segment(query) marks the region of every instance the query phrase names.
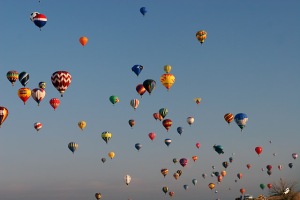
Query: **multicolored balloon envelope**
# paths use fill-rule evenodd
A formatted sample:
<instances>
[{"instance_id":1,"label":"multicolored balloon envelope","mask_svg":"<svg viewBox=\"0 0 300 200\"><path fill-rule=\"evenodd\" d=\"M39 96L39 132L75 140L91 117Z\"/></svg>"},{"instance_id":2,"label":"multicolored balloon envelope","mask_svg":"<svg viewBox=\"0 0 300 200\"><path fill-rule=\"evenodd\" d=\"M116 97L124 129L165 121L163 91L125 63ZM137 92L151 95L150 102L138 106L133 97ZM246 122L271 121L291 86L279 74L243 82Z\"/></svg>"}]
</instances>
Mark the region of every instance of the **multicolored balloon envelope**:
<instances>
[{"instance_id":1,"label":"multicolored balloon envelope","mask_svg":"<svg viewBox=\"0 0 300 200\"><path fill-rule=\"evenodd\" d=\"M1 126L4 122L8 116L9 112L8 112L7 108L0 106L0 129L1 127Z\"/></svg>"},{"instance_id":2,"label":"multicolored balloon envelope","mask_svg":"<svg viewBox=\"0 0 300 200\"><path fill-rule=\"evenodd\" d=\"M70 142L68 145L68 148L72 151L73 155L74 153L77 149L78 148L78 144L74 142Z\"/></svg>"},{"instance_id":3,"label":"multicolored balloon envelope","mask_svg":"<svg viewBox=\"0 0 300 200\"><path fill-rule=\"evenodd\" d=\"M44 14L38 13L33 17L33 21L36 26L40 28L40 31L42 27L46 25L47 21L47 18Z\"/></svg>"},{"instance_id":4,"label":"multicolored balloon envelope","mask_svg":"<svg viewBox=\"0 0 300 200\"><path fill-rule=\"evenodd\" d=\"M17 71L13 70L9 71L7 73L7 78L11 83L13 87L15 85L13 84L17 81L15 80L18 80L19 74Z\"/></svg>"},{"instance_id":5,"label":"multicolored balloon envelope","mask_svg":"<svg viewBox=\"0 0 300 200\"><path fill-rule=\"evenodd\" d=\"M34 122L34 127L38 132L42 127L42 123L41 122L37 122L35 124Z\"/></svg>"},{"instance_id":6,"label":"multicolored balloon envelope","mask_svg":"<svg viewBox=\"0 0 300 200\"><path fill-rule=\"evenodd\" d=\"M245 127L248 120L248 118L246 114L244 113L239 113L235 115L234 119L237 125L240 127L241 131L243 131L244 127Z\"/></svg>"},{"instance_id":7,"label":"multicolored balloon envelope","mask_svg":"<svg viewBox=\"0 0 300 200\"><path fill-rule=\"evenodd\" d=\"M135 65L130 69L138 76L140 74L144 67L141 65Z\"/></svg>"},{"instance_id":8,"label":"multicolored balloon envelope","mask_svg":"<svg viewBox=\"0 0 300 200\"><path fill-rule=\"evenodd\" d=\"M199 30L201 31L196 32L196 36L197 40L201 43L201 46L203 44L207 36L207 32L203 30Z\"/></svg>"}]
</instances>

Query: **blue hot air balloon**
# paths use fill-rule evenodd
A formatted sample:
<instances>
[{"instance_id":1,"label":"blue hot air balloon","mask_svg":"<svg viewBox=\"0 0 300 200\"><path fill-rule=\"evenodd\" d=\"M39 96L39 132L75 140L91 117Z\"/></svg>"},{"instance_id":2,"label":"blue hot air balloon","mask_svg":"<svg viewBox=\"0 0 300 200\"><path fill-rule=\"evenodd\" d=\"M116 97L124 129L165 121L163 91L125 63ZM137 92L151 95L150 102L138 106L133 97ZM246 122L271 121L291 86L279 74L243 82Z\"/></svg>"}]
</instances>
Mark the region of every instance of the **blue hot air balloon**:
<instances>
[{"instance_id":1,"label":"blue hot air balloon","mask_svg":"<svg viewBox=\"0 0 300 200\"><path fill-rule=\"evenodd\" d=\"M219 154L224 154L223 147L220 145L214 145L213 147L215 151Z\"/></svg>"},{"instance_id":2,"label":"blue hot air balloon","mask_svg":"<svg viewBox=\"0 0 300 200\"><path fill-rule=\"evenodd\" d=\"M186 191L188 189L188 185L184 184L186 185L183 186Z\"/></svg>"},{"instance_id":3,"label":"blue hot air balloon","mask_svg":"<svg viewBox=\"0 0 300 200\"><path fill-rule=\"evenodd\" d=\"M240 128L242 132L244 127L245 127L248 120L248 118L246 114L244 113L239 113L235 115L234 119L237 125L240 127Z\"/></svg>"},{"instance_id":4,"label":"blue hot air balloon","mask_svg":"<svg viewBox=\"0 0 300 200\"><path fill-rule=\"evenodd\" d=\"M171 143L171 139L165 139L165 143L168 147Z\"/></svg>"},{"instance_id":5,"label":"blue hot air balloon","mask_svg":"<svg viewBox=\"0 0 300 200\"><path fill-rule=\"evenodd\" d=\"M181 135L183 132L184 131L182 127L178 127L177 130L177 132Z\"/></svg>"},{"instance_id":6,"label":"blue hot air balloon","mask_svg":"<svg viewBox=\"0 0 300 200\"><path fill-rule=\"evenodd\" d=\"M143 70L143 66L141 65L135 65L131 68L134 73L138 76L141 72Z\"/></svg>"},{"instance_id":7,"label":"blue hot air balloon","mask_svg":"<svg viewBox=\"0 0 300 200\"><path fill-rule=\"evenodd\" d=\"M136 143L135 146L135 148L139 151L141 149L142 145L140 143Z\"/></svg>"},{"instance_id":8,"label":"blue hot air balloon","mask_svg":"<svg viewBox=\"0 0 300 200\"><path fill-rule=\"evenodd\" d=\"M24 71L25 72L21 72L18 77L21 84L25 87L26 85L29 81L29 74L28 73Z\"/></svg>"},{"instance_id":9,"label":"blue hot air balloon","mask_svg":"<svg viewBox=\"0 0 300 200\"><path fill-rule=\"evenodd\" d=\"M74 142L71 142L68 144L68 148L72 151L73 155L74 153L78 147L78 144Z\"/></svg>"},{"instance_id":10,"label":"blue hot air balloon","mask_svg":"<svg viewBox=\"0 0 300 200\"><path fill-rule=\"evenodd\" d=\"M47 19L45 15L40 13L39 13L34 16L36 17L33 17L33 21L35 25L41 29L47 22Z\"/></svg>"},{"instance_id":11,"label":"blue hot air balloon","mask_svg":"<svg viewBox=\"0 0 300 200\"><path fill-rule=\"evenodd\" d=\"M141 6L140 11L143 16L146 16L144 15L148 12L147 11L146 7L142 7Z\"/></svg>"}]
</instances>

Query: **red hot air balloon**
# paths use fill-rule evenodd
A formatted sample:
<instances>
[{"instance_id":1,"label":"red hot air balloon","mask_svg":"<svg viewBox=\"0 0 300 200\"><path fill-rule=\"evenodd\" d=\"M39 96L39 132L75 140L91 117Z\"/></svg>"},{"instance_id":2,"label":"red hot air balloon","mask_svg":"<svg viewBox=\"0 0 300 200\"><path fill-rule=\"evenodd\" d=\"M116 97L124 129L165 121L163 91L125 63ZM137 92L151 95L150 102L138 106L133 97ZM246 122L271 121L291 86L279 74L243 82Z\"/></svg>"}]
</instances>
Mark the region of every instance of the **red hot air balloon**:
<instances>
[{"instance_id":1,"label":"red hot air balloon","mask_svg":"<svg viewBox=\"0 0 300 200\"><path fill-rule=\"evenodd\" d=\"M261 154L263 150L262 147L258 146L255 148L256 153L259 155Z\"/></svg>"},{"instance_id":2,"label":"red hot air balloon","mask_svg":"<svg viewBox=\"0 0 300 200\"><path fill-rule=\"evenodd\" d=\"M241 188L240 191L240 192L242 195L247 191L243 188Z\"/></svg>"},{"instance_id":3,"label":"red hot air balloon","mask_svg":"<svg viewBox=\"0 0 300 200\"><path fill-rule=\"evenodd\" d=\"M52 74L51 79L53 85L60 93L62 98L64 93L69 86L72 80L72 76L66 71L57 71Z\"/></svg>"},{"instance_id":4,"label":"red hot air balloon","mask_svg":"<svg viewBox=\"0 0 300 200\"><path fill-rule=\"evenodd\" d=\"M201 145L200 145L199 141L197 144L196 142L196 147L199 149Z\"/></svg>"},{"instance_id":5,"label":"red hot air balloon","mask_svg":"<svg viewBox=\"0 0 300 200\"><path fill-rule=\"evenodd\" d=\"M149 138L153 141L155 139L156 135L154 132L152 132L148 134Z\"/></svg>"},{"instance_id":6,"label":"red hot air balloon","mask_svg":"<svg viewBox=\"0 0 300 200\"><path fill-rule=\"evenodd\" d=\"M181 158L179 162L180 162L181 166L184 167L187 165L188 161L186 158Z\"/></svg>"},{"instance_id":7,"label":"red hot air balloon","mask_svg":"<svg viewBox=\"0 0 300 200\"><path fill-rule=\"evenodd\" d=\"M272 165L267 165L266 167L270 172L272 169Z\"/></svg>"},{"instance_id":8,"label":"red hot air balloon","mask_svg":"<svg viewBox=\"0 0 300 200\"><path fill-rule=\"evenodd\" d=\"M248 164L246 165L249 170L251 168L251 164Z\"/></svg>"},{"instance_id":9,"label":"red hot air balloon","mask_svg":"<svg viewBox=\"0 0 300 200\"><path fill-rule=\"evenodd\" d=\"M168 131L172 125L172 120L170 119L165 119L165 121L164 119L162 123L166 130Z\"/></svg>"},{"instance_id":10,"label":"red hot air balloon","mask_svg":"<svg viewBox=\"0 0 300 200\"><path fill-rule=\"evenodd\" d=\"M270 190L272 188L272 184L268 183L270 184L267 184L267 186Z\"/></svg>"},{"instance_id":11,"label":"red hot air balloon","mask_svg":"<svg viewBox=\"0 0 300 200\"><path fill-rule=\"evenodd\" d=\"M9 113L7 108L0 106L0 129L1 127L1 126L4 122L8 116Z\"/></svg>"},{"instance_id":12,"label":"red hot air balloon","mask_svg":"<svg viewBox=\"0 0 300 200\"><path fill-rule=\"evenodd\" d=\"M239 179L242 179L243 174L242 173L238 173L237 176Z\"/></svg>"},{"instance_id":13,"label":"red hot air balloon","mask_svg":"<svg viewBox=\"0 0 300 200\"><path fill-rule=\"evenodd\" d=\"M225 121L229 124L233 121L234 117L235 116L231 113L226 113L224 116Z\"/></svg>"},{"instance_id":14,"label":"red hot air balloon","mask_svg":"<svg viewBox=\"0 0 300 200\"><path fill-rule=\"evenodd\" d=\"M145 86L144 88L143 84L139 84L136 86L136 90L138 94L142 97L143 95L146 91Z\"/></svg>"},{"instance_id":15,"label":"red hot air balloon","mask_svg":"<svg viewBox=\"0 0 300 200\"><path fill-rule=\"evenodd\" d=\"M57 98L52 98L52 100L51 98L49 102L50 104L54 109L55 111L56 109L60 104L60 100Z\"/></svg>"}]
</instances>

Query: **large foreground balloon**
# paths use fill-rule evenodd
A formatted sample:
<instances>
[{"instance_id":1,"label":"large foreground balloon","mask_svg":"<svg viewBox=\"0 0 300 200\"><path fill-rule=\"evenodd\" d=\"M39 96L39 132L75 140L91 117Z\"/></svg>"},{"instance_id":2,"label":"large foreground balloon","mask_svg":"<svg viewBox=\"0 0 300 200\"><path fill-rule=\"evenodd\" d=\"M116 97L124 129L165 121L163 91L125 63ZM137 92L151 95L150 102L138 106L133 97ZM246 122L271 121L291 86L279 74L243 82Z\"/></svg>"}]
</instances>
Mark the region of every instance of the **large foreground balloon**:
<instances>
[{"instance_id":1,"label":"large foreground balloon","mask_svg":"<svg viewBox=\"0 0 300 200\"><path fill-rule=\"evenodd\" d=\"M103 140L107 143L108 143L108 142L111 138L112 137L112 133L107 131L103 131L105 132L102 132L101 136Z\"/></svg>"},{"instance_id":2,"label":"large foreground balloon","mask_svg":"<svg viewBox=\"0 0 300 200\"><path fill-rule=\"evenodd\" d=\"M64 93L69 86L72 80L72 77L70 73L66 71L57 71L52 74L51 79L53 85L60 93L62 98Z\"/></svg>"},{"instance_id":3,"label":"large foreground balloon","mask_svg":"<svg viewBox=\"0 0 300 200\"><path fill-rule=\"evenodd\" d=\"M248 120L248 118L246 114L244 113L239 113L235 115L234 119L237 125L240 127L241 131L243 130L246 125L246 124Z\"/></svg>"},{"instance_id":4,"label":"large foreground balloon","mask_svg":"<svg viewBox=\"0 0 300 200\"><path fill-rule=\"evenodd\" d=\"M140 74L143 69L143 66L141 65L135 65L130 69L138 76Z\"/></svg>"},{"instance_id":5,"label":"large foreground balloon","mask_svg":"<svg viewBox=\"0 0 300 200\"><path fill-rule=\"evenodd\" d=\"M85 46L87 44L88 40L88 38L84 36L83 36L79 38L79 41L82 46Z\"/></svg>"},{"instance_id":6,"label":"large foreground balloon","mask_svg":"<svg viewBox=\"0 0 300 200\"><path fill-rule=\"evenodd\" d=\"M151 79L148 79L144 81L143 84L144 88L146 89L149 94L151 94L151 93L156 87L156 82L155 81Z\"/></svg>"},{"instance_id":7,"label":"large foreground balloon","mask_svg":"<svg viewBox=\"0 0 300 200\"><path fill-rule=\"evenodd\" d=\"M7 109L7 108L0 106L0 129L1 127L1 126L6 119L9 113Z\"/></svg>"},{"instance_id":8,"label":"large foreground balloon","mask_svg":"<svg viewBox=\"0 0 300 200\"><path fill-rule=\"evenodd\" d=\"M11 83L13 87L15 85L13 84L17 81L15 80L18 80L19 74L17 71L13 70L9 71L7 73L7 78Z\"/></svg>"},{"instance_id":9,"label":"large foreground balloon","mask_svg":"<svg viewBox=\"0 0 300 200\"><path fill-rule=\"evenodd\" d=\"M68 145L68 148L72 151L73 155L74 153L77 149L78 148L78 144L74 142L70 142Z\"/></svg>"},{"instance_id":10,"label":"large foreground balloon","mask_svg":"<svg viewBox=\"0 0 300 200\"><path fill-rule=\"evenodd\" d=\"M23 102L25 106L27 100L28 100L31 95L31 90L28 88L21 88L18 90L18 95L19 97Z\"/></svg>"},{"instance_id":11,"label":"large foreground balloon","mask_svg":"<svg viewBox=\"0 0 300 200\"><path fill-rule=\"evenodd\" d=\"M169 91L172 86L175 82L175 76L172 74L166 73L168 74L163 74L160 78L161 83L166 87L168 91Z\"/></svg>"},{"instance_id":12,"label":"large foreground balloon","mask_svg":"<svg viewBox=\"0 0 300 200\"><path fill-rule=\"evenodd\" d=\"M60 100L57 98L52 98L52 100L51 98L49 102L50 104L54 109L55 111L56 109L60 104Z\"/></svg>"},{"instance_id":13,"label":"large foreground balloon","mask_svg":"<svg viewBox=\"0 0 300 200\"><path fill-rule=\"evenodd\" d=\"M197 32L196 35L197 40L201 43L201 46L203 44L207 36L207 32L203 30L201 30Z\"/></svg>"}]
</instances>

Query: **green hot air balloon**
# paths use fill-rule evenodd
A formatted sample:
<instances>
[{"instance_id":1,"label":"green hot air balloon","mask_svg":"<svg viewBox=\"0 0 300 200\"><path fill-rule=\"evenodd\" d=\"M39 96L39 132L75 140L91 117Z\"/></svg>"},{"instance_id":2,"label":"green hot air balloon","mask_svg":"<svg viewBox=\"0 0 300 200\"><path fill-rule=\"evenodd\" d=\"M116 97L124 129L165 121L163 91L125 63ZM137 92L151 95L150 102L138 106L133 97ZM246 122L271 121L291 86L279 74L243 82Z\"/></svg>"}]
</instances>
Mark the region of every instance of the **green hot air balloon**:
<instances>
[{"instance_id":1,"label":"green hot air balloon","mask_svg":"<svg viewBox=\"0 0 300 200\"><path fill-rule=\"evenodd\" d=\"M260 186L260 187L263 191L265 187L265 184L261 183Z\"/></svg>"},{"instance_id":2,"label":"green hot air balloon","mask_svg":"<svg viewBox=\"0 0 300 200\"><path fill-rule=\"evenodd\" d=\"M168 109L166 108L162 108L159 110L159 113L164 119L168 113Z\"/></svg>"},{"instance_id":3,"label":"green hot air balloon","mask_svg":"<svg viewBox=\"0 0 300 200\"><path fill-rule=\"evenodd\" d=\"M149 94L151 94L151 93L156 87L156 82L155 81L151 79L148 79L144 81L143 84L144 88L146 89Z\"/></svg>"},{"instance_id":4,"label":"green hot air balloon","mask_svg":"<svg viewBox=\"0 0 300 200\"><path fill-rule=\"evenodd\" d=\"M113 95L109 97L110 102L113 104L115 104L119 102L119 98L117 96Z\"/></svg>"}]
</instances>

